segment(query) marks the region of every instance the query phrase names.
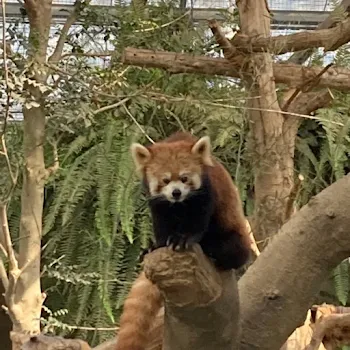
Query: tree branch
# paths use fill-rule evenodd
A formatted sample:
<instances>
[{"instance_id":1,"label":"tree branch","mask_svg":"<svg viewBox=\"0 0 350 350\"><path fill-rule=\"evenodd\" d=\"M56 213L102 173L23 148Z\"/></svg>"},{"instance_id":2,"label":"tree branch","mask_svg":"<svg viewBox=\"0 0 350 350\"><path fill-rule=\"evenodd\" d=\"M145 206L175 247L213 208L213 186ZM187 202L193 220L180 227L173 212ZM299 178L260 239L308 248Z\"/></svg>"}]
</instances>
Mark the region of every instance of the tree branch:
<instances>
[{"instance_id":1,"label":"tree branch","mask_svg":"<svg viewBox=\"0 0 350 350\"><path fill-rule=\"evenodd\" d=\"M167 248L160 248L145 256L144 270L148 278L155 283L162 292L165 300L164 348L169 350L192 349L200 349L207 350L217 348L221 350L232 349L237 345L239 326L239 310L236 280L232 271L218 273L213 265L204 255L199 246L195 245L191 252L176 252Z\"/></svg>"},{"instance_id":2,"label":"tree branch","mask_svg":"<svg viewBox=\"0 0 350 350\"><path fill-rule=\"evenodd\" d=\"M257 258L260 254L260 251L257 245L253 232L251 228L251 226L248 220L246 218L246 223L249 234L250 242L250 247L253 252Z\"/></svg>"},{"instance_id":3,"label":"tree branch","mask_svg":"<svg viewBox=\"0 0 350 350\"><path fill-rule=\"evenodd\" d=\"M221 29L216 20L210 20L209 23L209 27L211 30L216 40L216 41L223 50L225 58L227 59L231 59L235 56L237 56L237 51L235 47L232 44L229 39L228 40L222 32Z\"/></svg>"},{"instance_id":4,"label":"tree branch","mask_svg":"<svg viewBox=\"0 0 350 350\"><path fill-rule=\"evenodd\" d=\"M108 51L106 52L95 52L77 53L67 53L62 55L61 58L62 59L73 56L76 57L107 57L111 56L116 52L114 51Z\"/></svg>"},{"instance_id":5,"label":"tree branch","mask_svg":"<svg viewBox=\"0 0 350 350\"><path fill-rule=\"evenodd\" d=\"M287 35L280 35L272 37L251 37L242 34L238 34L231 40L231 44L236 51L239 52L249 54L253 52L269 52L275 54L282 54L295 51L299 51L312 48L324 47L324 51L331 51L336 49L350 41L350 18L338 23L335 27L327 29L322 29L311 31L305 31Z\"/></svg>"},{"instance_id":6,"label":"tree branch","mask_svg":"<svg viewBox=\"0 0 350 350\"><path fill-rule=\"evenodd\" d=\"M58 63L61 57L63 51L64 45L66 42L68 33L71 27L76 21L78 17L81 10L82 0L76 0L74 4L74 8L70 15L68 17L63 27L56 46L54 51L50 58L48 60L49 63L56 64ZM89 2L91 1L87 1L87 5Z\"/></svg>"},{"instance_id":7,"label":"tree branch","mask_svg":"<svg viewBox=\"0 0 350 350\"><path fill-rule=\"evenodd\" d=\"M311 306L314 297L326 277L333 268L350 255L350 236L349 232L350 222L350 174L325 189L302 208L283 226L281 230L239 281L239 288L242 310L242 331L241 350L259 349L264 350L276 350L280 348L294 329L304 322L306 310Z\"/></svg>"},{"instance_id":8,"label":"tree branch","mask_svg":"<svg viewBox=\"0 0 350 350\"><path fill-rule=\"evenodd\" d=\"M4 240L6 247L7 254L9 259L9 265L10 271L17 271L18 269L18 264L13 247L12 246L12 242L9 229L7 215L7 206L5 205L1 205L0 208L0 220L3 236L4 234Z\"/></svg>"},{"instance_id":9,"label":"tree branch","mask_svg":"<svg viewBox=\"0 0 350 350\"><path fill-rule=\"evenodd\" d=\"M188 54L182 54L174 52L156 51L142 49L126 48L123 53L122 62L125 64L150 68L162 68L173 74L184 73L195 73L209 75L215 75L228 76L236 78L241 78L241 67L244 63L243 61L235 65L230 61L224 58L215 58L204 56L196 56ZM323 69L322 67L303 67L298 65L287 63L276 63L272 65L276 83L282 83L294 87L300 86L314 79L319 76ZM343 68L330 68L319 77L318 87L327 87L336 89L342 91L346 91L350 90L350 70Z\"/></svg>"},{"instance_id":10,"label":"tree branch","mask_svg":"<svg viewBox=\"0 0 350 350\"><path fill-rule=\"evenodd\" d=\"M306 50L295 52L288 60L289 63L300 64L300 65L304 63L311 55L313 53L314 49L306 49ZM335 26L338 20L338 15L336 15L333 11L324 21L319 24L317 28L320 29L325 29L330 28ZM345 12L349 12L350 6L350 0L343 0L340 5L342 7Z\"/></svg>"}]
</instances>

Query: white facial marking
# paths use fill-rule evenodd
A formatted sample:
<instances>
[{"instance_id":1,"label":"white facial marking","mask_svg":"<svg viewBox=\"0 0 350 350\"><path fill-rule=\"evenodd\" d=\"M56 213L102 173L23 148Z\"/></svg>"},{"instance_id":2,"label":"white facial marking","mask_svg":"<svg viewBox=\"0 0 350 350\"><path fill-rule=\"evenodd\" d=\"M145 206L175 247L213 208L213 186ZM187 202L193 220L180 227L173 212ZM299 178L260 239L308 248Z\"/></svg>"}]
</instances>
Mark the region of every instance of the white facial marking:
<instances>
[{"instance_id":1,"label":"white facial marking","mask_svg":"<svg viewBox=\"0 0 350 350\"><path fill-rule=\"evenodd\" d=\"M155 196L159 194L157 192L158 186L158 182L156 178L150 178L148 182L149 189L151 196Z\"/></svg>"},{"instance_id":2,"label":"white facial marking","mask_svg":"<svg viewBox=\"0 0 350 350\"><path fill-rule=\"evenodd\" d=\"M179 181L171 181L169 184L162 188L162 194L166 197L168 201L173 202L182 202L187 196L190 191L190 189L188 185ZM174 197L174 191L176 191L176 190L180 191L179 197Z\"/></svg>"},{"instance_id":3,"label":"white facial marking","mask_svg":"<svg viewBox=\"0 0 350 350\"><path fill-rule=\"evenodd\" d=\"M199 189L200 188L202 183L201 178L199 175L200 174L193 174L191 177L192 183L195 190Z\"/></svg>"}]
</instances>

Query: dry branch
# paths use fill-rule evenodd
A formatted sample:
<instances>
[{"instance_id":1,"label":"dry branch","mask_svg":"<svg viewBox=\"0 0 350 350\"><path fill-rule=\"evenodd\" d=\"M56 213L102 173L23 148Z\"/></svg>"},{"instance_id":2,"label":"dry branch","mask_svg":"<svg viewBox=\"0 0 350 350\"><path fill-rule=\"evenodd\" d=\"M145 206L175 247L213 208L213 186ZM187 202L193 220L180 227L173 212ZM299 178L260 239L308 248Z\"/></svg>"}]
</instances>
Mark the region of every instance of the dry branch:
<instances>
[{"instance_id":1,"label":"dry branch","mask_svg":"<svg viewBox=\"0 0 350 350\"><path fill-rule=\"evenodd\" d=\"M145 256L145 263L144 270L148 278L157 284L165 298L164 337L164 348L168 350L182 350L195 349L210 350L215 348L223 350L233 349L237 343L239 310L236 280L232 272L217 272L214 266L204 255L200 248L197 244L190 252L175 252L167 248L160 248Z\"/></svg>"},{"instance_id":2,"label":"dry branch","mask_svg":"<svg viewBox=\"0 0 350 350\"><path fill-rule=\"evenodd\" d=\"M253 232L251 228L251 226L247 218L246 220L246 225L249 233L250 243L250 247L252 251L255 255L257 258L260 254L260 251L257 245Z\"/></svg>"},{"instance_id":3,"label":"dry branch","mask_svg":"<svg viewBox=\"0 0 350 350\"><path fill-rule=\"evenodd\" d=\"M237 56L237 50L234 48L229 39L228 40L222 32L216 20L210 20L209 23L209 27L211 30L217 42L222 49L223 49L224 55L226 59L231 59L235 57L233 56Z\"/></svg>"},{"instance_id":4,"label":"dry branch","mask_svg":"<svg viewBox=\"0 0 350 350\"><path fill-rule=\"evenodd\" d=\"M233 45L233 50L236 49L236 52L245 53L249 54L253 52L267 52L275 54L281 54L313 48L324 47L325 51L331 51L336 49L350 41L350 17L331 28L300 32L288 35L280 35L266 38L264 37L254 37L252 38L246 35L238 34L231 40L231 45Z\"/></svg>"},{"instance_id":5,"label":"dry branch","mask_svg":"<svg viewBox=\"0 0 350 350\"><path fill-rule=\"evenodd\" d=\"M311 92L305 93L301 93L293 100L289 106L287 106L286 112L291 112L297 114L303 114L308 115L313 112L319 109L327 106L333 100L333 96L329 90L330 89L326 89L322 91ZM289 114L285 120L285 122L283 126L285 134L289 133L295 137L300 124L303 120L295 115Z\"/></svg>"},{"instance_id":6,"label":"dry branch","mask_svg":"<svg viewBox=\"0 0 350 350\"><path fill-rule=\"evenodd\" d=\"M241 302L242 326L243 330L242 334L241 349L278 350L294 329L304 322L305 314L313 299L329 272L343 260L350 255L350 218L348 214L350 210L350 173L327 188L315 197L286 223L281 230L239 281L239 289Z\"/></svg>"},{"instance_id":7,"label":"dry branch","mask_svg":"<svg viewBox=\"0 0 350 350\"><path fill-rule=\"evenodd\" d=\"M162 68L173 74L184 73L193 73L211 75L219 75L237 78L241 78L242 74L240 65L235 65L227 59L202 56L196 56L189 54L183 54L174 52L156 51L142 49L126 48L124 51L122 61L125 64L150 68ZM328 87L343 91L350 91L350 70L343 68L329 68L323 75L319 76L323 69L322 67L303 67L298 65L287 63L275 63L273 66L273 72L276 83L282 83L294 87L300 86L319 77L318 87ZM241 61L241 66L245 63Z\"/></svg>"}]
</instances>

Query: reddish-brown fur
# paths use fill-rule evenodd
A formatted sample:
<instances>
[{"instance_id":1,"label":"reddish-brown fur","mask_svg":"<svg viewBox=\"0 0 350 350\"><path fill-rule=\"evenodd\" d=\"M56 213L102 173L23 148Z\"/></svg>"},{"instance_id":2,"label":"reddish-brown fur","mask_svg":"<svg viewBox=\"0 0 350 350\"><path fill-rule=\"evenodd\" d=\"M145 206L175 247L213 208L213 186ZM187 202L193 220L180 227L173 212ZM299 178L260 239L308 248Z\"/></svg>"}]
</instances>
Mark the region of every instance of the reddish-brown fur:
<instances>
[{"instance_id":1,"label":"reddish-brown fur","mask_svg":"<svg viewBox=\"0 0 350 350\"><path fill-rule=\"evenodd\" d=\"M153 321L162 305L162 298L157 286L147 279L143 271L135 281L125 301L122 315L120 319L120 329L118 333L118 338L116 350L144 350L147 342L149 332Z\"/></svg>"}]
</instances>

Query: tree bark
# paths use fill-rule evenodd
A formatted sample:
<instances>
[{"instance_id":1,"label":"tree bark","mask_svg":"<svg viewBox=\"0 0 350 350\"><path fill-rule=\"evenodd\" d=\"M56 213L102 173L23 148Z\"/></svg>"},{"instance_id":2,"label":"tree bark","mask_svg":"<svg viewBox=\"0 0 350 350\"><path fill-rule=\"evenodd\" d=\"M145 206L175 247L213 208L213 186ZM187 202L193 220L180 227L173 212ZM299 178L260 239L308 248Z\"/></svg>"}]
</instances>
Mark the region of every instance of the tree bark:
<instances>
[{"instance_id":1,"label":"tree bark","mask_svg":"<svg viewBox=\"0 0 350 350\"><path fill-rule=\"evenodd\" d=\"M283 344L296 327L303 324L308 308L313 304L313 300L324 280L333 268L350 255L350 215L350 174L330 186L315 197L286 223L278 234L238 282L241 302L242 328L241 350L278 350Z\"/></svg>"},{"instance_id":2,"label":"tree bark","mask_svg":"<svg viewBox=\"0 0 350 350\"><path fill-rule=\"evenodd\" d=\"M124 64L150 68L162 68L173 74L186 73L193 73L209 75L217 75L238 78L242 78L242 67L245 61L239 60L233 63L224 58L216 58L204 56L196 56L189 54L184 54L175 52L157 51L142 49L129 48L124 49L122 60ZM317 86L321 88L323 87L335 89L341 91L350 91L350 70L343 68L330 68L322 74L324 69L321 67L305 67L290 63L273 63L273 74L275 82L284 84L292 87L307 86L309 82L313 82L317 78Z\"/></svg>"},{"instance_id":3,"label":"tree bark","mask_svg":"<svg viewBox=\"0 0 350 350\"><path fill-rule=\"evenodd\" d=\"M20 334L40 334L40 320L42 304L45 297L41 292L40 274L41 241L44 186L46 175L44 157L45 113L41 91L29 84L26 89L30 92L32 99L40 105L31 108L23 107L24 120L23 125L23 146L24 158L23 183L21 199L21 209L20 232L18 265L19 275L12 295L7 296L12 300L8 304L13 324L12 338L13 342L13 349L19 349L21 345ZM46 73L44 68L51 21L51 0L39 1L27 0L25 4L30 24L28 55L33 65L31 71L39 84L46 81Z\"/></svg>"},{"instance_id":4,"label":"tree bark","mask_svg":"<svg viewBox=\"0 0 350 350\"><path fill-rule=\"evenodd\" d=\"M294 148L287 144L283 127L284 118L280 111L275 85L272 58L270 53L258 53L250 56L250 61L244 73L245 81L249 95L248 106L254 108L249 113L251 155L255 178L254 185L255 211L253 219L252 229L257 240L266 243L269 237L275 234L283 224L287 201L294 184L293 173L294 167L293 156ZM258 37L268 38L270 34L270 18L266 1L241 0L237 4L240 16L242 34L251 37ZM275 110L275 113L268 110ZM289 139L294 139L292 135Z\"/></svg>"},{"instance_id":5,"label":"tree bark","mask_svg":"<svg viewBox=\"0 0 350 350\"><path fill-rule=\"evenodd\" d=\"M281 54L308 49L323 47L325 51L331 51L349 42L350 40L350 18L345 20L328 29L320 29L312 31L305 31L287 35L283 35L264 37L257 36L253 37L242 34L236 34L231 41L232 44L237 51L242 53L263 52L268 52L271 54Z\"/></svg>"},{"instance_id":6,"label":"tree bark","mask_svg":"<svg viewBox=\"0 0 350 350\"><path fill-rule=\"evenodd\" d=\"M221 350L231 350L237 348L239 333L239 305L236 279L232 271L219 273L212 264L204 255L199 245L195 245L191 252L175 252L167 248L160 248L146 256L144 269L146 276L158 286L164 296L165 304L163 350L185 350L192 349L211 350L217 348Z\"/></svg>"}]
</instances>

